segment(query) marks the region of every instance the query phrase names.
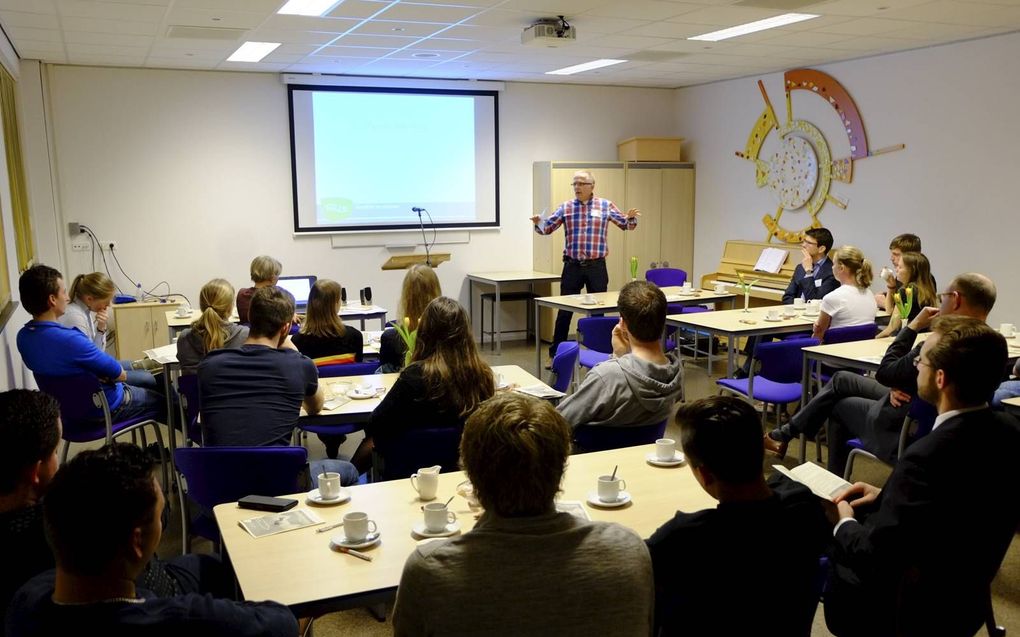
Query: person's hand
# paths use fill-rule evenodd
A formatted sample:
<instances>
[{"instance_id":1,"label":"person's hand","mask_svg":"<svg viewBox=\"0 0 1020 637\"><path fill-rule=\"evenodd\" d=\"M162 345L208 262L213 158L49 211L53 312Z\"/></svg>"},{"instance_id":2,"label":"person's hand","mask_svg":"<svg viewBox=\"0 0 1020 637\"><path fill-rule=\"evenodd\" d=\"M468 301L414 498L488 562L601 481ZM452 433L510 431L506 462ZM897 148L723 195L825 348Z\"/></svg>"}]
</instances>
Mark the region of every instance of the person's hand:
<instances>
[{"instance_id":1,"label":"person's hand","mask_svg":"<svg viewBox=\"0 0 1020 637\"><path fill-rule=\"evenodd\" d=\"M885 307L887 297L885 293L880 293L874 295L877 307L881 309Z\"/></svg>"},{"instance_id":2,"label":"person's hand","mask_svg":"<svg viewBox=\"0 0 1020 637\"><path fill-rule=\"evenodd\" d=\"M940 312L939 308L931 307L923 307L920 311L908 325L909 328L917 332L927 329L930 325L932 321Z\"/></svg>"},{"instance_id":3,"label":"person's hand","mask_svg":"<svg viewBox=\"0 0 1020 637\"><path fill-rule=\"evenodd\" d=\"M537 225L541 221L541 217L537 215L530 217L530 219L533 224L533 225Z\"/></svg>"},{"instance_id":4,"label":"person's hand","mask_svg":"<svg viewBox=\"0 0 1020 637\"><path fill-rule=\"evenodd\" d=\"M101 332L105 332L107 330L108 314L108 308L104 308L97 311L96 314L96 329Z\"/></svg>"},{"instance_id":5,"label":"person's hand","mask_svg":"<svg viewBox=\"0 0 1020 637\"><path fill-rule=\"evenodd\" d=\"M806 274L812 272L814 267L812 258L808 252L807 248L801 247L802 256L802 260L801 264Z\"/></svg>"},{"instance_id":6,"label":"person's hand","mask_svg":"<svg viewBox=\"0 0 1020 637\"><path fill-rule=\"evenodd\" d=\"M612 333L612 344L614 357L618 358L630 352L630 346L629 335L623 326L622 320L614 326Z\"/></svg>"},{"instance_id":7,"label":"person's hand","mask_svg":"<svg viewBox=\"0 0 1020 637\"><path fill-rule=\"evenodd\" d=\"M299 351L292 341L291 337L288 334L283 340L277 349L288 349L296 351Z\"/></svg>"},{"instance_id":8,"label":"person's hand","mask_svg":"<svg viewBox=\"0 0 1020 637\"><path fill-rule=\"evenodd\" d=\"M854 517L854 510L860 508L870 505L876 501L881 491L879 488L864 482L856 482L841 494L833 499L841 513L841 517Z\"/></svg>"},{"instance_id":9,"label":"person's hand","mask_svg":"<svg viewBox=\"0 0 1020 637\"><path fill-rule=\"evenodd\" d=\"M633 219L640 216L640 210L632 208L626 211L625 215L628 220Z\"/></svg>"},{"instance_id":10,"label":"person's hand","mask_svg":"<svg viewBox=\"0 0 1020 637\"><path fill-rule=\"evenodd\" d=\"M891 388L890 391L890 404L894 407L898 408L910 402L911 400L911 395L895 388Z\"/></svg>"}]
</instances>

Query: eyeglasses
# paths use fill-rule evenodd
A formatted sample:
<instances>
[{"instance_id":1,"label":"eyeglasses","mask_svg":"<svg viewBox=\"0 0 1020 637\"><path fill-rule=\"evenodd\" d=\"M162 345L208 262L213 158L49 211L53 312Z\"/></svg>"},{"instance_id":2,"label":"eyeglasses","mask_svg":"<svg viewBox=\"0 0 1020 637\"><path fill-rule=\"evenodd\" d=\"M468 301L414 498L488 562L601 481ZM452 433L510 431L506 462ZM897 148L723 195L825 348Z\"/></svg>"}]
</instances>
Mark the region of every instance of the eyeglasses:
<instances>
[{"instance_id":1,"label":"eyeglasses","mask_svg":"<svg viewBox=\"0 0 1020 637\"><path fill-rule=\"evenodd\" d=\"M959 291L949 291L943 292L937 294L938 299L940 303L945 302L945 297L955 295L959 295Z\"/></svg>"},{"instance_id":2,"label":"eyeglasses","mask_svg":"<svg viewBox=\"0 0 1020 637\"><path fill-rule=\"evenodd\" d=\"M594 182L584 182L576 181L571 183L571 186L574 187L586 186L590 186L594 185Z\"/></svg>"},{"instance_id":3,"label":"eyeglasses","mask_svg":"<svg viewBox=\"0 0 1020 637\"><path fill-rule=\"evenodd\" d=\"M809 239L805 239L800 243L803 245L815 246L817 247L819 245L818 242L807 240Z\"/></svg>"},{"instance_id":4,"label":"eyeglasses","mask_svg":"<svg viewBox=\"0 0 1020 637\"><path fill-rule=\"evenodd\" d=\"M931 367L930 363L928 363L922 360L920 355L916 355L912 360L913 366L916 368L922 365L926 366Z\"/></svg>"}]
</instances>

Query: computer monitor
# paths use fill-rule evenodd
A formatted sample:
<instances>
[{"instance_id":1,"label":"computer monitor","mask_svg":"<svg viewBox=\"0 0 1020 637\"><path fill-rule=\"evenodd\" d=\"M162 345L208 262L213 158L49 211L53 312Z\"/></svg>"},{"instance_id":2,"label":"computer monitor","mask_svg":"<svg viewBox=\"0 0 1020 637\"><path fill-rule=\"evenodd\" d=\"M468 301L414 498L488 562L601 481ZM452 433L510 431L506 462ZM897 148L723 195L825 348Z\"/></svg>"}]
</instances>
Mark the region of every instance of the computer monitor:
<instances>
[{"instance_id":1,"label":"computer monitor","mask_svg":"<svg viewBox=\"0 0 1020 637\"><path fill-rule=\"evenodd\" d=\"M315 275L302 275L300 276L281 276L277 283L278 287L285 289L293 295L295 300L296 311L303 312L306 310L310 291L317 279Z\"/></svg>"}]
</instances>

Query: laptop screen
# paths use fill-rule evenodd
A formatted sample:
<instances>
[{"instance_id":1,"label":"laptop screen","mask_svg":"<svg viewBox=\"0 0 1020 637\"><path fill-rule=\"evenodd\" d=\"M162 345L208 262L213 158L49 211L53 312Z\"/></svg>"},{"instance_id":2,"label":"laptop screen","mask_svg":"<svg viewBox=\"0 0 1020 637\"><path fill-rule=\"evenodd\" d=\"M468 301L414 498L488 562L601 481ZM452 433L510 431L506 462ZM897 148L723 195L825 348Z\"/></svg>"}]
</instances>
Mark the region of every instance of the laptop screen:
<instances>
[{"instance_id":1,"label":"laptop screen","mask_svg":"<svg viewBox=\"0 0 1020 637\"><path fill-rule=\"evenodd\" d=\"M277 285L291 293L295 299L296 309L300 311L306 310L309 295L312 286L316 282L317 277L313 275L304 275L300 276L281 276L278 281Z\"/></svg>"}]
</instances>

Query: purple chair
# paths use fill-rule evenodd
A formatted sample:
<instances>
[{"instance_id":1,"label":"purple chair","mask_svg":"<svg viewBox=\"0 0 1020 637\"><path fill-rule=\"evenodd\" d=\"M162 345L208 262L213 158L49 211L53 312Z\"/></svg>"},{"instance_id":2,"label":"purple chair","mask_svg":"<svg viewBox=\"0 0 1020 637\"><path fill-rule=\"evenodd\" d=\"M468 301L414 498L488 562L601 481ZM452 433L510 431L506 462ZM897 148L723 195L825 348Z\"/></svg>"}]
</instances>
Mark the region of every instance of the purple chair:
<instances>
[{"instance_id":1,"label":"purple chair","mask_svg":"<svg viewBox=\"0 0 1020 637\"><path fill-rule=\"evenodd\" d=\"M574 433L575 448L577 452L590 452L621 448L653 443L658 439L663 437L668 421L664 420L657 423L639 426L599 426L581 425L575 428Z\"/></svg>"},{"instance_id":2,"label":"purple chair","mask_svg":"<svg viewBox=\"0 0 1020 637\"><path fill-rule=\"evenodd\" d=\"M911 401L908 413L904 420L900 434L896 458L901 457L906 448L914 442L930 433L938 413L936 407L916 396ZM848 481L852 474L853 464L856 456L866 456L877 460L877 457L866 449L862 440L857 437L846 442L850 450L844 472L844 479Z\"/></svg>"},{"instance_id":3,"label":"purple chair","mask_svg":"<svg viewBox=\"0 0 1020 637\"><path fill-rule=\"evenodd\" d=\"M142 440L144 445L144 427L151 426L160 450L164 489L169 487L167 466L163 461L167 456L159 421L155 420L156 412L147 413L135 418L114 422L105 394L97 377L89 373L70 376L53 376L35 373L35 378L40 390L54 397L59 402L62 425L62 437L65 441L61 454L61 464L66 463L70 443L81 443L105 440L105 444L111 444L116 437L139 431L143 433Z\"/></svg>"},{"instance_id":4,"label":"purple chair","mask_svg":"<svg viewBox=\"0 0 1020 637\"><path fill-rule=\"evenodd\" d=\"M825 345L873 339L878 332L878 325L873 323L840 327L827 330L822 337L822 341ZM813 372L812 376L817 382L819 386L829 381L834 371L830 366L823 366Z\"/></svg>"},{"instance_id":5,"label":"purple chair","mask_svg":"<svg viewBox=\"0 0 1020 637\"><path fill-rule=\"evenodd\" d=\"M645 275L646 280L653 283L660 288L674 286L682 286L688 278L686 271L675 268L658 268L646 270ZM679 314L698 313L712 311L711 308L699 305L693 306L686 306L675 304L667 304L667 314ZM665 351L676 349L676 341L668 338L665 344ZM676 328L667 328L667 338L673 336L676 332ZM694 354L697 358L697 335L695 335Z\"/></svg>"},{"instance_id":6,"label":"purple chair","mask_svg":"<svg viewBox=\"0 0 1020 637\"><path fill-rule=\"evenodd\" d=\"M177 391L180 398L181 422L185 424L183 431L185 438L185 446L189 446L188 442L195 442L204 446L204 430L201 426L199 421L201 404L198 378L197 374L188 374L177 377Z\"/></svg>"},{"instance_id":7,"label":"purple chair","mask_svg":"<svg viewBox=\"0 0 1020 637\"><path fill-rule=\"evenodd\" d=\"M552 368L554 380L551 386L555 390L566 393L570 386L573 379L575 368L578 362L580 346L575 342L565 341L558 345L556 353L552 361Z\"/></svg>"},{"instance_id":8,"label":"purple chair","mask_svg":"<svg viewBox=\"0 0 1020 637\"><path fill-rule=\"evenodd\" d=\"M249 447L215 446L210 447L183 447L175 449L174 456L177 470L180 476L180 496L184 553L190 552L190 540L192 533L219 542L220 534L211 510L217 505L238 500L247 495L279 496L299 492L307 461L307 452L303 447L283 446ZM202 508L192 522L188 506L189 498Z\"/></svg>"},{"instance_id":9,"label":"purple chair","mask_svg":"<svg viewBox=\"0 0 1020 637\"><path fill-rule=\"evenodd\" d=\"M360 362L323 365L317 368L319 378L323 378L364 375L374 374L380 365L377 360L372 362Z\"/></svg>"},{"instance_id":10,"label":"purple chair","mask_svg":"<svg viewBox=\"0 0 1020 637\"><path fill-rule=\"evenodd\" d=\"M619 321L619 317L594 316L580 318L577 325L578 337L578 342L585 347L579 351L579 365L589 369L608 359L612 353L612 330Z\"/></svg>"},{"instance_id":11,"label":"purple chair","mask_svg":"<svg viewBox=\"0 0 1020 637\"><path fill-rule=\"evenodd\" d=\"M459 447L462 431L461 426L448 428L410 429L391 436L375 436L372 463L372 482L407 478L421 467L439 465L443 473L459 470Z\"/></svg>"},{"instance_id":12,"label":"purple chair","mask_svg":"<svg viewBox=\"0 0 1020 637\"><path fill-rule=\"evenodd\" d=\"M753 360L751 365L752 373L750 377L743 379L722 378L717 380L717 384L724 390L744 396L752 400L759 400L765 403L762 415L762 423L764 427L767 417L769 404L775 405L777 424L787 404L794 402L800 403L802 392L802 373L803 361L802 348L820 344L817 338L802 338L767 343L759 342L752 356L761 362L761 370L755 375Z\"/></svg>"}]
</instances>

